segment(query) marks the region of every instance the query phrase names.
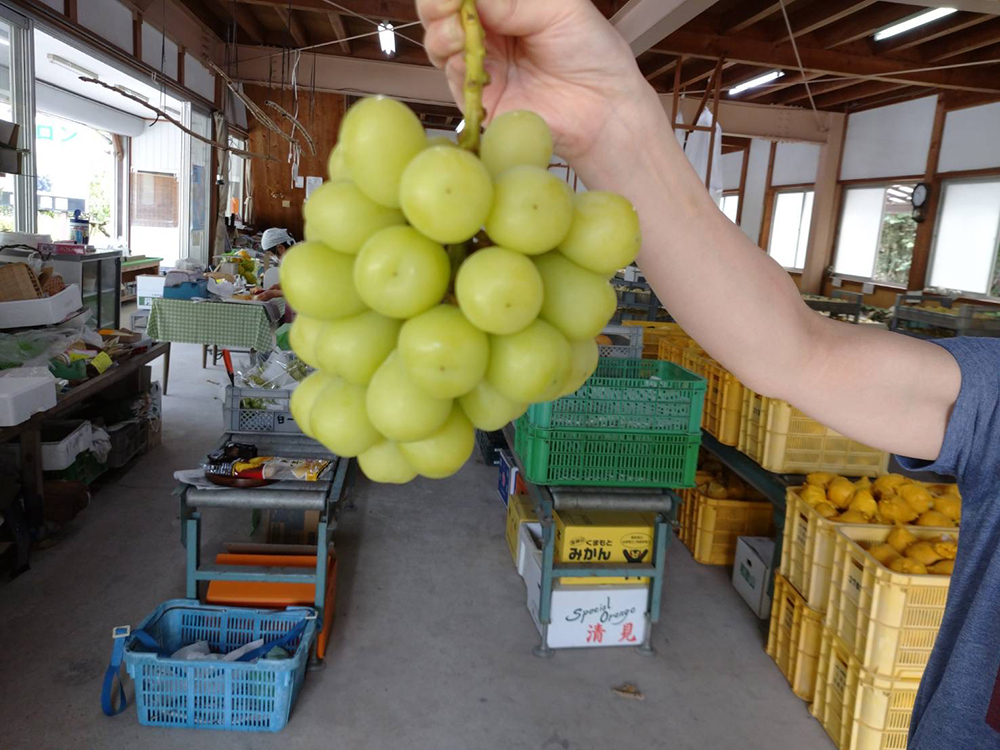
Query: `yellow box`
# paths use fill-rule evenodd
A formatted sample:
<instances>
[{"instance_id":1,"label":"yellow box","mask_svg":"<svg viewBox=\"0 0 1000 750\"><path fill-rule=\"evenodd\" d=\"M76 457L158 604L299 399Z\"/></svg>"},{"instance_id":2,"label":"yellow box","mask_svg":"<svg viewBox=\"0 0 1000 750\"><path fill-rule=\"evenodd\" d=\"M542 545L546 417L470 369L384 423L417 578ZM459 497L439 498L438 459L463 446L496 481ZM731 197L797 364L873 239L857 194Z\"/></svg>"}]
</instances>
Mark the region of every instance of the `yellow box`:
<instances>
[{"instance_id":1,"label":"yellow box","mask_svg":"<svg viewBox=\"0 0 1000 750\"><path fill-rule=\"evenodd\" d=\"M655 514L634 512L588 511L566 511L561 513L554 513L556 524L556 534L554 560L558 563L603 563L611 565L634 564L652 564ZM648 583L648 577L598 577L576 578L563 577L559 581L564 584L592 585L599 584Z\"/></svg>"},{"instance_id":2,"label":"yellow box","mask_svg":"<svg viewBox=\"0 0 1000 750\"><path fill-rule=\"evenodd\" d=\"M516 495L510 498L507 508L506 531L506 538L514 564L517 566L518 544L520 525L527 522L537 522L538 520L531 501L527 495Z\"/></svg>"}]
</instances>

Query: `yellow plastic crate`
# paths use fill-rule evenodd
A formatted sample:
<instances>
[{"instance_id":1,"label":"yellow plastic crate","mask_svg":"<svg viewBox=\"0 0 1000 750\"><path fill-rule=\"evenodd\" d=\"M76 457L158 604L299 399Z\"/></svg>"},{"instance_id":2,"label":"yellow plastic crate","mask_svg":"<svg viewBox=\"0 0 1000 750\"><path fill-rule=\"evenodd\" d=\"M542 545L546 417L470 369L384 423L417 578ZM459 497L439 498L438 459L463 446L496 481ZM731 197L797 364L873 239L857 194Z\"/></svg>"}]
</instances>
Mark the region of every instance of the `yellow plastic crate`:
<instances>
[{"instance_id":1,"label":"yellow plastic crate","mask_svg":"<svg viewBox=\"0 0 1000 750\"><path fill-rule=\"evenodd\" d=\"M835 537L834 573L828 605L827 624L866 670L878 676L896 679L919 679L924 672L943 618L951 576L928 574L902 574L893 572L873 558L866 550L886 541L893 527L879 526L841 526ZM919 539L929 539L948 533L958 539L958 529L907 527Z\"/></svg>"},{"instance_id":2,"label":"yellow plastic crate","mask_svg":"<svg viewBox=\"0 0 1000 750\"><path fill-rule=\"evenodd\" d=\"M677 335L666 336L659 339L658 348L658 359L682 365L684 352L689 347L694 345L693 339L683 334Z\"/></svg>"},{"instance_id":3,"label":"yellow plastic crate","mask_svg":"<svg viewBox=\"0 0 1000 750\"><path fill-rule=\"evenodd\" d=\"M775 576L774 595L772 603L768 641L766 650L790 684L795 695L808 702L813 699L823 630L823 614L807 607L804 600L781 574Z\"/></svg>"},{"instance_id":4,"label":"yellow plastic crate","mask_svg":"<svg viewBox=\"0 0 1000 750\"><path fill-rule=\"evenodd\" d=\"M679 324L668 322L642 321L622 321L622 325L643 327L643 359L662 359L659 355L659 342L663 339L669 337L680 337L687 338Z\"/></svg>"},{"instance_id":5,"label":"yellow plastic crate","mask_svg":"<svg viewBox=\"0 0 1000 750\"><path fill-rule=\"evenodd\" d=\"M684 489L677 491L682 500L678 515L678 538L693 554L694 550L696 531L697 498L700 493L695 489Z\"/></svg>"},{"instance_id":6,"label":"yellow plastic crate","mask_svg":"<svg viewBox=\"0 0 1000 750\"><path fill-rule=\"evenodd\" d=\"M810 710L840 750L905 750L910 722L920 680L895 680L877 676L865 670L847 646L826 626L823 631L814 700Z\"/></svg>"},{"instance_id":7,"label":"yellow plastic crate","mask_svg":"<svg viewBox=\"0 0 1000 750\"><path fill-rule=\"evenodd\" d=\"M800 498L799 488L791 487L786 490L786 510L780 572L803 597L810 608L826 613L833 572L834 540L837 529L848 525L826 519Z\"/></svg>"},{"instance_id":8,"label":"yellow plastic crate","mask_svg":"<svg viewBox=\"0 0 1000 750\"><path fill-rule=\"evenodd\" d=\"M758 395L744 388L743 419L746 425L741 427L740 449L767 470L777 473L797 474L824 471L851 476L876 476L887 471L889 454L847 438L804 414L786 402Z\"/></svg>"},{"instance_id":9,"label":"yellow plastic crate","mask_svg":"<svg viewBox=\"0 0 1000 750\"><path fill-rule=\"evenodd\" d=\"M768 501L724 500L713 499L696 492L695 531L693 554L696 561L703 564L732 566L735 559L737 540L739 536L769 536L772 528L773 505Z\"/></svg>"},{"instance_id":10,"label":"yellow plastic crate","mask_svg":"<svg viewBox=\"0 0 1000 750\"><path fill-rule=\"evenodd\" d=\"M721 443L725 445L736 446L740 438L740 430L743 405L743 385L729 372L712 358L693 348L689 348L684 352L682 366L705 378L707 385L703 413L702 426Z\"/></svg>"}]
</instances>

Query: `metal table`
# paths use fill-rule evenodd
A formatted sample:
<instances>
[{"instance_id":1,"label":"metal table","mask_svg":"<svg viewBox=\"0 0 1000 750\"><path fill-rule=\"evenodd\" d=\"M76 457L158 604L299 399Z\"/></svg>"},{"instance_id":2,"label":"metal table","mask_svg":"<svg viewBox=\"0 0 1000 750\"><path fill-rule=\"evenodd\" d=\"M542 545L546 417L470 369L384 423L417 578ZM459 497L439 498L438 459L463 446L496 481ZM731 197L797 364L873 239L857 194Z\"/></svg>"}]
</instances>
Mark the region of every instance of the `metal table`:
<instances>
[{"instance_id":1,"label":"metal table","mask_svg":"<svg viewBox=\"0 0 1000 750\"><path fill-rule=\"evenodd\" d=\"M186 598L199 599L199 584L203 581L223 581L297 583L314 585L314 605L322 622L325 611L326 578L329 550L339 511L349 495L349 474L350 460L334 456L304 435L259 435L251 437L244 433L225 433L219 441L220 446L231 440L243 442L254 440L262 454L269 455L330 458L333 462L318 482L282 481L267 486L250 489L221 488L215 489L202 489L182 483L174 490L180 501L181 523L181 541L186 550ZM316 566L314 572L292 567L232 566L200 562L201 516L198 508L219 508L257 510L279 509L286 510L318 511Z\"/></svg>"},{"instance_id":2,"label":"metal table","mask_svg":"<svg viewBox=\"0 0 1000 750\"><path fill-rule=\"evenodd\" d=\"M664 578L666 551L671 539L670 527L682 499L673 490L542 486L529 482L522 463L514 448L514 427L509 423L502 431L527 488L542 529L542 568L539 619L542 628L541 643L532 650L536 656L551 657L555 651L548 646L548 626L551 621L551 602L554 579L566 577L616 577L637 576L650 577L646 616L648 620L644 642L635 648L642 655L655 655L651 642L652 625L659 622ZM653 547L653 563L618 566L603 564L558 564L554 563L555 531L553 511L562 509L585 510L610 510L652 512L656 514Z\"/></svg>"}]
</instances>

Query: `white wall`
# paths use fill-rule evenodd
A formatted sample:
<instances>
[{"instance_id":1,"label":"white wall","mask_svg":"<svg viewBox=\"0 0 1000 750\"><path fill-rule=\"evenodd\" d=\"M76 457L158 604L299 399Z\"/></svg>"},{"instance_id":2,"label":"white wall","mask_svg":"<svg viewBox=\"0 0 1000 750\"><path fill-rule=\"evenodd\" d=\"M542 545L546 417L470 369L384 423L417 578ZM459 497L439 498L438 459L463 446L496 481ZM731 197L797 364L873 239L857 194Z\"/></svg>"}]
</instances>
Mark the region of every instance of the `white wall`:
<instances>
[{"instance_id":1,"label":"white wall","mask_svg":"<svg viewBox=\"0 0 1000 750\"><path fill-rule=\"evenodd\" d=\"M795 142L777 143L772 178L772 186L807 184L815 183L822 146L821 144Z\"/></svg>"},{"instance_id":2,"label":"white wall","mask_svg":"<svg viewBox=\"0 0 1000 750\"><path fill-rule=\"evenodd\" d=\"M744 155L744 151L735 151L721 155L720 164L722 175L723 190L738 190Z\"/></svg>"},{"instance_id":3,"label":"white wall","mask_svg":"<svg viewBox=\"0 0 1000 750\"><path fill-rule=\"evenodd\" d=\"M760 235L766 189L767 171L770 152L770 142L762 139L752 139L751 143L741 219L741 229L754 243L758 243Z\"/></svg>"},{"instance_id":4,"label":"white wall","mask_svg":"<svg viewBox=\"0 0 1000 750\"><path fill-rule=\"evenodd\" d=\"M64 12L65 4L65 0L40 0L43 4L51 8L60 12Z\"/></svg>"},{"instance_id":5,"label":"white wall","mask_svg":"<svg viewBox=\"0 0 1000 750\"><path fill-rule=\"evenodd\" d=\"M946 114L938 171L945 172L985 168L1000 167L1000 102L991 104L954 111Z\"/></svg>"},{"instance_id":6,"label":"white wall","mask_svg":"<svg viewBox=\"0 0 1000 750\"><path fill-rule=\"evenodd\" d=\"M162 73L175 81L178 74L178 49L176 44L167 37L164 44L163 34L145 21L142 26L142 61L159 71L161 70L161 55L162 57Z\"/></svg>"},{"instance_id":7,"label":"white wall","mask_svg":"<svg viewBox=\"0 0 1000 750\"><path fill-rule=\"evenodd\" d=\"M215 77L210 71L189 53L185 53L184 60L184 86L211 101L215 101Z\"/></svg>"},{"instance_id":8,"label":"white wall","mask_svg":"<svg viewBox=\"0 0 1000 750\"><path fill-rule=\"evenodd\" d=\"M132 139L132 170L179 174L181 166L182 131L172 124L161 121L145 129L142 135Z\"/></svg>"},{"instance_id":9,"label":"white wall","mask_svg":"<svg viewBox=\"0 0 1000 750\"><path fill-rule=\"evenodd\" d=\"M921 175L925 172L937 98L932 96L851 114L848 120L840 180Z\"/></svg>"},{"instance_id":10,"label":"white wall","mask_svg":"<svg viewBox=\"0 0 1000 750\"><path fill-rule=\"evenodd\" d=\"M78 0L77 5L79 22L86 27L120 48L129 52L133 51L132 28L132 12L116 0Z\"/></svg>"}]
</instances>

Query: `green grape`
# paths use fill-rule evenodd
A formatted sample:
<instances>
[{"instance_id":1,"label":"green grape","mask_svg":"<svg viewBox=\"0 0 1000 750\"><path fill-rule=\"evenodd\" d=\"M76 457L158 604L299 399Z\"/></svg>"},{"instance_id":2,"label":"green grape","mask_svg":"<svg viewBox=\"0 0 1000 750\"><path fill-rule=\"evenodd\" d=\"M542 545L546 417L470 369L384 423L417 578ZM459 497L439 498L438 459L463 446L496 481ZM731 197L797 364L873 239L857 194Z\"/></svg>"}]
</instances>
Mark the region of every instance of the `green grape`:
<instances>
[{"instance_id":1,"label":"green grape","mask_svg":"<svg viewBox=\"0 0 1000 750\"><path fill-rule=\"evenodd\" d=\"M495 178L511 167L526 165L547 169L551 159L553 150L553 141L551 132L543 119L533 112L525 110L507 111L493 120L482 136L480 148L480 158Z\"/></svg>"},{"instance_id":2,"label":"green grape","mask_svg":"<svg viewBox=\"0 0 1000 750\"><path fill-rule=\"evenodd\" d=\"M567 236L573 216L572 194L567 184L543 168L531 166L517 166L506 171L496 179L493 207L485 223L487 234L498 245L529 255L538 255L554 248Z\"/></svg>"},{"instance_id":3,"label":"green grape","mask_svg":"<svg viewBox=\"0 0 1000 750\"><path fill-rule=\"evenodd\" d=\"M471 323L481 330L495 334L510 334L522 329L537 317L542 305L543 289L542 278L532 261L523 255L501 247L494 246L473 252L460 266L455 282L455 294L462 312Z\"/></svg>"},{"instance_id":4,"label":"green grape","mask_svg":"<svg viewBox=\"0 0 1000 750\"><path fill-rule=\"evenodd\" d=\"M354 457L366 451L382 439L371 422L365 409L365 389L335 377L318 394L311 410L310 425L314 437L333 453L343 457Z\"/></svg>"},{"instance_id":5,"label":"green grape","mask_svg":"<svg viewBox=\"0 0 1000 750\"><path fill-rule=\"evenodd\" d=\"M378 231L386 227L405 224L405 218L400 211L382 206L368 198L351 182L326 182L317 189L306 203L304 209L308 237L322 242L338 252L353 255L358 253L365 242Z\"/></svg>"},{"instance_id":6,"label":"green grape","mask_svg":"<svg viewBox=\"0 0 1000 750\"><path fill-rule=\"evenodd\" d=\"M594 372L599 361L599 348L595 339L586 339L578 341L571 342L570 372L566 383L559 397L574 393L581 388Z\"/></svg>"},{"instance_id":7,"label":"green grape","mask_svg":"<svg viewBox=\"0 0 1000 750\"><path fill-rule=\"evenodd\" d=\"M400 198L403 211L410 224L431 239L443 243L457 243L467 241L480 230L492 205L493 185L489 173L477 157L468 151L450 146L433 146L424 150L411 161L402 175Z\"/></svg>"},{"instance_id":8,"label":"green grape","mask_svg":"<svg viewBox=\"0 0 1000 750\"><path fill-rule=\"evenodd\" d=\"M505 397L515 402L530 403L539 401L548 394L561 392L569 376L571 351L569 342L556 328L541 320L536 320L523 330L513 334L491 337L490 361L487 372L487 381Z\"/></svg>"},{"instance_id":9,"label":"green grape","mask_svg":"<svg viewBox=\"0 0 1000 750\"><path fill-rule=\"evenodd\" d=\"M311 427L311 412L318 396L323 389L335 380L332 376L319 372L313 372L300 382L292 392L289 401L289 408L294 420L304 434L310 437L315 437Z\"/></svg>"},{"instance_id":10,"label":"green grape","mask_svg":"<svg viewBox=\"0 0 1000 750\"><path fill-rule=\"evenodd\" d=\"M318 334L325 324L325 321L318 320L299 314L295 318L289 331L289 342L297 357L311 367L320 368L317 352L317 342Z\"/></svg>"},{"instance_id":11,"label":"green grape","mask_svg":"<svg viewBox=\"0 0 1000 750\"><path fill-rule=\"evenodd\" d=\"M591 191L575 195L572 227L558 247L565 256L586 269L609 277L632 262L638 254L642 241L638 217L634 208L627 199L614 193L599 191Z\"/></svg>"},{"instance_id":12,"label":"green grape","mask_svg":"<svg viewBox=\"0 0 1000 750\"><path fill-rule=\"evenodd\" d=\"M406 104L386 97L364 98L349 109L343 120L340 132L340 141L343 145L345 162L354 181L369 198L385 206L396 208L400 207L399 192L400 178L411 159L426 147L426 134L418 118Z\"/></svg>"},{"instance_id":13,"label":"green grape","mask_svg":"<svg viewBox=\"0 0 1000 750\"><path fill-rule=\"evenodd\" d=\"M451 139L445 136L434 136L428 138L427 143L428 148L441 145L452 147L456 147L457 143Z\"/></svg>"},{"instance_id":14,"label":"green grape","mask_svg":"<svg viewBox=\"0 0 1000 750\"><path fill-rule=\"evenodd\" d=\"M416 470L411 467L395 442L383 440L359 455L357 460L362 471L369 479L376 482L394 484L405 484L417 476Z\"/></svg>"},{"instance_id":15,"label":"green grape","mask_svg":"<svg viewBox=\"0 0 1000 750\"><path fill-rule=\"evenodd\" d=\"M280 281L287 303L299 313L321 320L328 320L360 313L365 309L365 305L355 290L353 275L354 257L337 252L320 242L303 242L295 245L284 255L280 268Z\"/></svg>"},{"instance_id":16,"label":"green grape","mask_svg":"<svg viewBox=\"0 0 1000 750\"><path fill-rule=\"evenodd\" d=\"M444 424L452 408L452 399L438 399L428 395L418 387L406 370L398 352L394 351L380 367L370 381L365 401L369 417L377 429L387 438L394 441L410 441L421 440L433 434Z\"/></svg>"},{"instance_id":17,"label":"green grape","mask_svg":"<svg viewBox=\"0 0 1000 750\"><path fill-rule=\"evenodd\" d=\"M409 318L429 309L441 301L447 289L450 278L450 262L447 254L443 248L411 227L388 227L378 232L367 241L357 257L353 274L354 284L363 300L373 309L389 317Z\"/></svg>"},{"instance_id":18,"label":"green grape","mask_svg":"<svg viewBox=\"0 0 1000 750\"><path fill-rule=\"evenodd\" d=\"M469 323L458 308L449 304L441 304L409 320L402 325L398 341L399 352L405 366L417 386L432 396L443 399L458 397L472 390L485 374L489 355L489 343L486 334Z\"/></svg>"},{"instance_id":19,"label":"green grape","mask_svg":"<svg viewBox=\"0 0 1000 750\"><path fill-rule=\"evenodd\" d=\"M336 374L355 385L367 385L374 373L395 347L401 323L395 319L386 317L374 311L369 310L358 315L331 321L325 323L317 339L316 350L320 368L329 373Z\"/></svg>"},{"instance_id":20,"label":"green grape","mask_svg":"<svg viewBox=\"0 0 1000 750\"><path fill-rule=\"evenodd\" d=\"M472 454L475 442L474 427L456 404L442 427L429 437L418 441L400 443L399 448L406 460L420 475L434 479L444 478L453 474L461 468Z\"/></svg>"},{"instance_id":21,"label":"green grape","mask_svg":"<svg viewBox=\"0 0 1000 750\"><path fill-rule=\"evenodd\" d=\"M344 157L344 152L339 142L331 151L328 161L328 171L329 181L334 182L350 180L350 175Z\"/></svg>"},{"instance_id":22,"label":"green grape","mask_svg":"<svg viewBox=\"0 0 1000 750\"><path fill-rule=\"evenodd\" d=\"M617 298L614 290L605 278L578 266L557 252L552 252L533 259L543 280L544 294L540 317L553 325L571 341L593 338L601 331L615 312L617 305Z\"/></svg>"},{"instance_id":23,"label":"green grape","mask_svg":"<svg viewBox=\"0 0 1000 750\"><path fill-rule=\"evenodd\" d=\"M458 400L459 404L466 415L476 428L485 431L493 431L498 430L525 412L528 404L513 401L505 397L486 380L482 380L472 391L462 396Z\"/></svg>"}]
</instances>

